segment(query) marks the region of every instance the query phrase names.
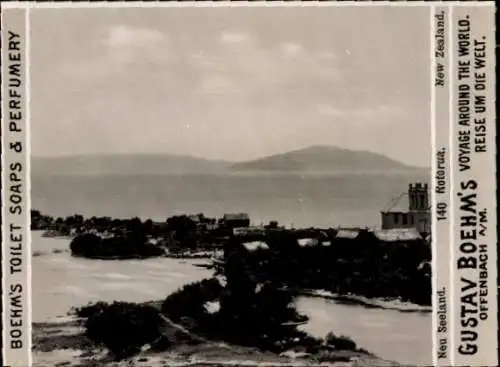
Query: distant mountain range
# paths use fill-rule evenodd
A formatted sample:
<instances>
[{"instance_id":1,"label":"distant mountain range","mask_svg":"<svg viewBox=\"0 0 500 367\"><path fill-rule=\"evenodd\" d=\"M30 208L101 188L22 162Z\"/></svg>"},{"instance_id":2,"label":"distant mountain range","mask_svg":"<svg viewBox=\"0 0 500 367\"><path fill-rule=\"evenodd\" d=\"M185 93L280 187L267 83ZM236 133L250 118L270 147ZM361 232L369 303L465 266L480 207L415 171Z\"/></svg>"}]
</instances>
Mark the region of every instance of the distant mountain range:
<instances>
[{"instance_id":1,"label":"distant mountain range","mask_svg":"<svg viewBox=\"0 0 500 367\"><path fill-rule=\"evenodd\" d=\"M165 154L119 154L115 155L87 155L56 157L32 157L31 167L34 175L54 174L69 175L134 175L175 174L210 173L225 172L231 164L223 161L209 160L187 156L181 156Z\"/></svg>"},{"instance_id":2,"label":"distant mountain range","mask_svg":"<svg viewBox=\"0 0 500 367\"><path fill-rule=\"evenodd\" d=\"M88 155L57 157L32 157L32 174L37 175L131 175L174 174L197 174L243 172L344 172L405 171L423 169L409 166L380 154L366 151L356 151L329 146L314 146L302 149L244 162L233 162L212 160L183 156L164 154L134 154L112 155Z\"/></svg>"}]
</instances>

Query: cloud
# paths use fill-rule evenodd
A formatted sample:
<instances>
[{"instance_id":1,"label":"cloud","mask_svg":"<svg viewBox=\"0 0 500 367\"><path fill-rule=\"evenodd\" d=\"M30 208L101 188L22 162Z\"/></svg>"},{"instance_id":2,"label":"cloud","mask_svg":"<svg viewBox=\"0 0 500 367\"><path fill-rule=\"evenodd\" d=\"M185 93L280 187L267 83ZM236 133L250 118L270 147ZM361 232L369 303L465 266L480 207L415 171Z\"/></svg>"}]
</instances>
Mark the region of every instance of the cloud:
<instances>
[{"instance_id":1,"label":"cloud","mask_svg":"<svg viewBox=\"0 0 500 367\"><path fill-rule=\"evenodd\" d=\"M234 32L224 31L226 32L222 32L220 37L220 41L224 43L243 43L249 41L250 39L249 35L245 33L238 32Z\"/></svg>"},{"instance_id":2,"label":"cloud","mask_svg":"<svg viewBox=\"0 0 500 367\"><path fill-rule=\"evenodd\" d=\"M96 81L127 75L131 75L128 71L130 66L135 67L139 64L149 67L153 64L167 65L171 58L172 53L170 52L171 46L168 36L158 30L128 26L118 24L106 27L101 32L100 37L95 40L93 53L89 53L87 59L76 60L72 63L62 67L62 71L65 75L86 83L92 83Z\"/></svg>"},{"instance_id":3,"label":"cloud","mask_svg":"<svg viewBox=\"0 0 500 367\"><path fill-rule=\"evenodd\" d=\"M207 95L221 95L228 94L236 92L236 87L227 76L218 74L213 74L205 77L201 80L200 89L201 93Z\"/></svg>"},{"instance_id":4,"label":"cloud","mask_svg":"<svg viewBox=\"0 0 500 367\"><path fill-rule=\"evenodd\" d=\"M352 123L364 123L368 122L375 123L386 123L395 122L394 118L402 118L406 116L405 111L399 107L386 105L382 105L349 109L336 107L328 104L321 104L316 106L316 110L319 115L327 117L335 118L339 120L352 119Z\"/></svg>"},{"instance_id":5,"label":"cloud","mask_svg":"<svg viewBox=\"0 0 500 367\"><path fill-rule=\"evenodd\" d=\"M143 28L138 28L122 25L114 25L109 27L105 41L109 47L125 47L141 45L150 45L164 42L165 36L162 32L155 30Z\"/></svg>"},{"instance_id":6,"label":"cloud","mask_svg":"<svg viewBox=\"0 0 500 367\"><path fill-rule=\"evenodd\" d=\"M346 111L335 107L334 106L322 104L317 106L317 110L318 114L330 117L342 117L346 115Z\"/></svg>"},{"instance_id":7,"label":"cloud","mask_svg":"<svg viewBox=\"0 0 500 367\"><path fill-rule=\"evenodd\" d=\"M303 48L300 44L291 42L289 42L282 45L282 51L285 55L290 56L295 56L301 53L303 49Z\"/></svg>"},{"instance_id":8,"label":"cloud","mask_svg":"<svg viewBox=\"0 0 500 367\"><path fill-rule=\"evenodd\" d=\"M103 39L106 52L105 56L117 62L132 62L136 61L159 62L164 62L170 45L167 35L159 31L153 29L132 27L121 25L115 25L110 27L106 30L106 34Z\"/></svg>"},{"instance_id":9,"label":"cloud","mask_svg":"<svg viewBox=\"0 0 500 367\"><path fill-rule=\"evenodd\" d=\"M326 60L331 61L336 60L339 58L332 52L327 50L323 50L317 53L317 55L318 59L322 60Z\"/></svg>"}]
</instances>

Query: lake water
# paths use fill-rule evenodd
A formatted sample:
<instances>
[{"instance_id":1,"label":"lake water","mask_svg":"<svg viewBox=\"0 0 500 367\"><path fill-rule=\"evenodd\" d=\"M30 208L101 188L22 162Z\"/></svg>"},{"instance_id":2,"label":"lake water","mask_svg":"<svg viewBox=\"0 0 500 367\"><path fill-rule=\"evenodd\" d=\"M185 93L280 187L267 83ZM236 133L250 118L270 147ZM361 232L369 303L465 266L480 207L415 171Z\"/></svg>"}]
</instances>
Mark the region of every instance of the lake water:
<instances>
[{"instance_id":1,"label":"lake water","mask_svg":"<svg viewBox=\"0 0 500 367\"><path fill-rule=\"evenodd\" d=\"M40 232L32 232L32 249L37 255L33 257L32 263L33 321L37 322L47 320L65 314L73 306L85 305L89 302L101 300L111 302L115 300L138 302L162 299L185 284L211 276L211 271L193 266L194 260L190 261L163 258L140 260L102 261L71 257L68 251L69 240L41 237ZM332 330L336 335L345 335L351 337L360 346L384 358L414 365L431 365L431 315L427 313L408 313L392 310L367 308L362 306L342 304L319 298L300 297L297 301L297 309L310 317L310 321L304 328L313 335L322 337Z\"/></svg>"},{"instance_id":2,"label":"lake water","mask_svg":"<svg viewBox=\"0 0 500 367\"><path fill-rule=\"evenodd\" d=\"M32 177L32 207L52 216L65 216L79 213L85 216L137 217L164 220L173 214L200 213L218 217L227 212L248 212L255 224L277 219L282 224L299 226L380 225L380 213L391 200L407 190L408 183L416 181L428 182L430 176L423 174L368 174L306 175L283 174L279 175L213 175L169 176L36 176ZM400 205L407 206L403 200Z\"/></svg>"}]
</instances>

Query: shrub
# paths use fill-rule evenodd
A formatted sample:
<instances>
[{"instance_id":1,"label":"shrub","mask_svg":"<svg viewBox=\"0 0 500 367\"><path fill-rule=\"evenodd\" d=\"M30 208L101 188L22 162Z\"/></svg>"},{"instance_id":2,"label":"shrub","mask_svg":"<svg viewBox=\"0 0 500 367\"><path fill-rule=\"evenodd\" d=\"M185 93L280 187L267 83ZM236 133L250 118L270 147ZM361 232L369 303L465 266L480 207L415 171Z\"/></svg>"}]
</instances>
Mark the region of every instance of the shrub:
<instances>
[{"instance_id":1,"label":"shrub","mask_svg":"<svg viewBox=\"0 0 500 367\"><path fill-rule=\"evenodd\" d=\"M289 345L289 341L301 336L294 323L305 318L300 316L291 305L293 298L293 293L272 282L258 285L243 269L239 272L234 269L227 278L227 286L220 298L220 310L215 316L218 321L214 324L218 326L216 332L221 334L219 336L229 342L243 345L254 346L264 350L269 350L275 352L283 351Z\"/></svg>"},{"instance_id":2,"label":"shrub","mask_svg":"<svg viewBox=\"0 0 500 367\"><path fill-rule=\"evenodd\" d=\"M99 301L100 302L93 303L89 303L88 305L80 307L73 308L74 314L78 317L83 318L87 318L102 312L108 307L109 307L109 304L105 302Z\"/></svg>"},{"instance_id":3,"label":"shrub","mask_svg":"<svg viewBox=\"0 0 500 367\"><path fill-rule=\"evenodd\" d=\"M213 278L186 285L181 289L166 298L161 307L162 313L190 330L212 339L218 339L237 344L256 347L266 350L277 351L282 351L292 344L294 339L312 341L304 337L302 332L297 331L294 322L303 321L308 318L299 314L291 304L293 293L270 282L258 286L245 272L238 273L234 272L227 280L227 285L224 289L217 279ZM220 306L219 310L210 314L205 307L206 302L218 301Z\"/></svg>"},{"instance_id":4,"label":"shrub","mask_svg":"<svg viewBox=\"0 0 500 367\"><path fill-rule=\"evenodd\" d=\"M82 317L87 317L84 325L86 329L86 336L95 342L103 344L115 355L118 360L125 358L138 353L143 345L154 342L162 336L160 328L163 323L158 310L151 306L139 305L123 302L115 302L111 304L107 304L103 302L99 302L93 305L83 307L77 310L77 314Z\"/></svg>"},{"instance_id":5,"label":"shrub","mask_svg":"<svg viewBox=\"0 0 500 367\"><path fill-rule=\"evenodd\" d=\"M164 255L164 250L155 245L146 243L146 238L139 232L131 232L125 235L116 235L112 237L102 239L98 236L94 234L84 234L76 236L71 242L70 247L72 255L77 256L82 256L90 258L120 258L124 259L137 257L142 258Z\"/></svg>"},{"instance_id":6,"label":"shrub","mask_svg":"<svg viewBox=\"0 0 500 367\"><path fill-rule=\"evenodd\" d=\"M91 256L98 252L102 242L100 237L94 234L83 234L77 236L72 240L70 244L70 248L72 255L77 256Z\"/></svg>"},{"instance_id":7,"label":"shrub","mask_svg":"<svg viewBox=\"0 0 500 367\"><path fill-rule=\"evenodd\" d=\"M223 289L217 278L211 278L186 285L177 291L168 296L163 302L161 308L161 312L166 315L174 321L182 324L187 327L201 332L206 331L208 325L211 321L211 316L205 308L205 303L215 301L220 295Z\"/></svg>"}]
</instances>

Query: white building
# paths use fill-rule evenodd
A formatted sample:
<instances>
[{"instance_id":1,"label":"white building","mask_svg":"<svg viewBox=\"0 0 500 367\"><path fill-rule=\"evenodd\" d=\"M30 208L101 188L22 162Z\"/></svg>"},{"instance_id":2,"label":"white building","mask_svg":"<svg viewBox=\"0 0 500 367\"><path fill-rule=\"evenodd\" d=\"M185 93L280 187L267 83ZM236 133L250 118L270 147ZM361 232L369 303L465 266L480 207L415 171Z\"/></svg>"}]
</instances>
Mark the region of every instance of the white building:
<instances>
[{"instance_id":1,"label":"white building","mask_svg":"<svg viewBox=\"0 0 500 367\"><path fill-rule=\"evenodd\" d=\"M429 198L429 189L427 184L417 183L413 184L409 184L408 191L408 210L398 210L400 211L390 210L381 212L381 225L382 229L392 229L415 228L420 233L426 235L430 233L431 229L431 218Z\"/></svg>"}]
</instances>

